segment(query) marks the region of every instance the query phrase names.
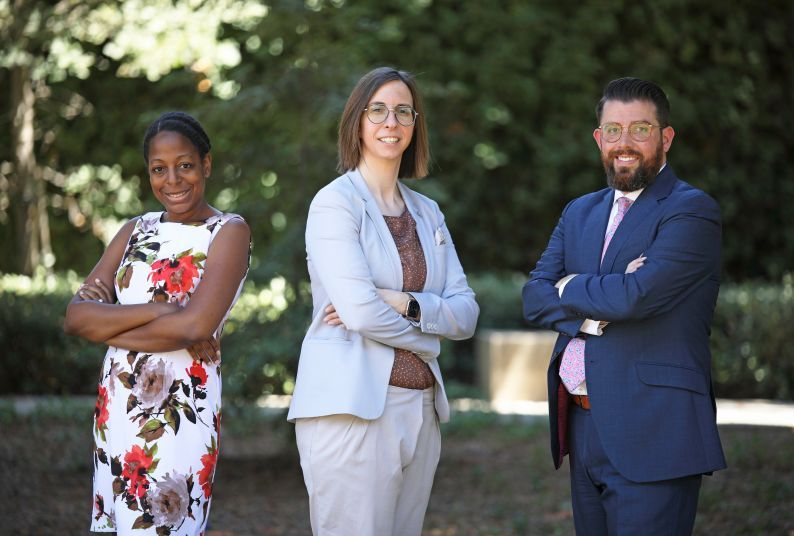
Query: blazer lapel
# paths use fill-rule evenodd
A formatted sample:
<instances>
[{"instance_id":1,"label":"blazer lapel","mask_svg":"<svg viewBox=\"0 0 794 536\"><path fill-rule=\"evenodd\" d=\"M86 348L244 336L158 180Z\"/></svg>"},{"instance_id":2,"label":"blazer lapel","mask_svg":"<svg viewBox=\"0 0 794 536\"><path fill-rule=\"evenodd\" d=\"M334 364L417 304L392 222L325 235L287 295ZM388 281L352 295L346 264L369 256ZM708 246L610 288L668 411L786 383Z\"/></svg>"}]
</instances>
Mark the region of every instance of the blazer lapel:
<instances>
[{"instance_id":1,"label":"blazer lapel","mask_svg":"<svg viewBox=\"0 0 794 536\"><path fill-rule=\"evenodd\" d=\"M644 190L630 208L612 238L601 265L600 273L611 273L617 256L621 249L641 223L653 212L658 209L659 202L668 196L676 180L676 176L668 164L649 186Z\"/></svg>"},{"instance_id":2,"label":"blazer lapel","mask_svg":"<svg viewBox=\"0 0 794 536\"><path fill-rule=\"evenodd\" d=\"M613 200L613 192L610 188L605 191L604 197L587 216L582 235L582 253L583 269L573 271L572 273L598 273L607 225Z\"/></svg>"},{"instance_id":3,"label":"blazer lapel","mask_svg":"<svg viewBox=\"0 0 794 536\"><path fill-rule=\"evenodd\" d=\"M366 218L371 222L377 233L385 250L388 254L393 271L395 288L402 288L402 278L403 280L402 267L398 251L396 245L383 216L363 177L357 168L345 174L350 180L362 200ZM361 232L365 232L363 228Z\"/></svg>"}]
</instances>

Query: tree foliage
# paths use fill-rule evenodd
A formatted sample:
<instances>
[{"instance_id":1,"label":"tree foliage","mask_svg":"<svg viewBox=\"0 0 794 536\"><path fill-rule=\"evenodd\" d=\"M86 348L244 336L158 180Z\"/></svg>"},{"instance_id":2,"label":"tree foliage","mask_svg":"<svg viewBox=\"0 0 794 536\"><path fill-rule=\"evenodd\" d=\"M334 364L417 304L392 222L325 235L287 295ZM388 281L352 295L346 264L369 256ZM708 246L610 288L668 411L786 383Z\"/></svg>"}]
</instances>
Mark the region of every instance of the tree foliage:
<instances>
[{"instance_id":1,"label":"tree foliage","mask_svg":"<svg viewBox=\"0 0 794 536\"><path fill-rule=\"evenodd\" d=\"M434 164L429 178L410 185L440 201L465 269L472 273L529 271L541 253L566 201L605 185L592 132L596 124L594 108L607 81L624 75L656 80L668 93L676 136L668 159L680 176L716 197L724 214L724 270L727 281L782 280L794 261L794 168L786 160L794 150L789 124L792 116L794 11L786 0L769 0L762 8L748 0L659 0L649 3L587 0L558 2L421 0L394 2L327 0L273 0L265 6L256 0L190 0L70 1L0 0L0 241L3 245L0 272L21 272L20 235L30 231L29 221L48 223L51 251L36 262L59 271L88 272L121 220L158 206L147 185L139 142L147 124L164 110L181 109L197 115L212 137L214 165L207 192L215 207L244 215L253 228L254 256L249 279L260 288L284 280L287 308L280 317L247 324L228 336L228 344L247 355L224 369L237 392L253 396L264 383L280 391L293 370L298 349L294 346L310 306L303 237L307 208L316 191L336 176L336 131L345 100L358 78L372 67L390 65L415 72L424 95ZM19 125L20 82L26 80L31 101L24 140ZM20 149L26 150L28 177L20 180Z\"/></svg>"},{"instance_id":2,"label":"tree foliage","mask_svg":"<svg viewBox=\"0 0 794 536\"><path fill-rule=\"evenodd\" d=\"M217 170L210 191L220 208L243 212L255 225L255 277L266 280L278 273L295 282L305 278L301 240L306 209L314 191L334 177L336 125L346 96L359 76L373 66L390 64L416 72L425 95L435 164L431 178L414 186L441 201L465 264L469 270L527 270L539 255L565 201L602 186L604 180L591 134L595 121L593 108L606 81L630 74L658 81L669 93L677 135L669 159L681 176L715 196L722 206L725 220L725 267L729 279L777 278L791 267L794 253L793 213L784 209L794 194L793 168L784 164L794 142L787 131L791 108L786 90L794 81L794 64L786 59L794 15L785 1L768 2L762 10L743 0L720 4L663 0L654 3L588 2L527 3L522 1L466 2L417 0L396 3L276 0L265 7L256 2L237 0L196 1L138 0L123 3L21 2L36 7L24 30L25 38L5 50L0 76L7 79L10 66L24 56L34 72L48 73L49 83L36 103L36 158L53 170L47 186L48 208L55 216L53 239L57 267L86 269L86 262L58 250L61 240L81 240L92 253L102 247L69 227L94 228L104 241L119 219L139 211L138 196L151 208L137 144L146 122L166 108L188 109L201 118L213 137ZM1 174L7 185L13 158L3 149ZM10 219L4 220L3 241L9 240ZM6 17L13 11L7 1L0 3ZM0 266L13 272L8 258Z\"/></svg>"}]
</instances>

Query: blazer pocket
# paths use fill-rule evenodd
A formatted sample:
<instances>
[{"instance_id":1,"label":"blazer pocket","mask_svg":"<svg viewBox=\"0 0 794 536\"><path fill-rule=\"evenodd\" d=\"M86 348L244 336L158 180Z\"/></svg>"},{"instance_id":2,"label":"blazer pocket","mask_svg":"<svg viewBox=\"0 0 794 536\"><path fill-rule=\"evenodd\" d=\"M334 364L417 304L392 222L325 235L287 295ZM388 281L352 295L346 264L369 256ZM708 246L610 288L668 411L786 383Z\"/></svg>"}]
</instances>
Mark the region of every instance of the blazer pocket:
<instances>
[{"instance_id":1,"label":"blazer pocket","mask_svg":"<svg viewBox=\"0 0 794 536\"><path fill-rule=\"evenodd\" d=\"M639 362L635 366L639 379L647 385L678 388L688 390L702 394L709 393L708 382L704 374L697 370L690 368L681 366L657 363Z\"/></svg>"}]
</instances>

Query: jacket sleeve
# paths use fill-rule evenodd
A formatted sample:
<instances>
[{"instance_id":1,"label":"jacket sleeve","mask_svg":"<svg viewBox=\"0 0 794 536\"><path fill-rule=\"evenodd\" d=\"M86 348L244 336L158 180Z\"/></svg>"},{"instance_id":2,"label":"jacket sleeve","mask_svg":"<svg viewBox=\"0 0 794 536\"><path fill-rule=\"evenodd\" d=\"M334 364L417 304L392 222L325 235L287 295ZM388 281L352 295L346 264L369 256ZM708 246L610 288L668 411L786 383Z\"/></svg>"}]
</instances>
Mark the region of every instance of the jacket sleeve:
<instances>
[{"instance_id":1,"label":"jacket sleeve","mask_svg":"<svg viewBox=\"0 0 794 536\"><path fill-rule=\"evenodd\" d=\"M438 228L447 242L443 246L444 250L446 271L443 290L441 295L428 292L410 292L420 304L421 316L419 324L422 332L436 334L452 340L460 340L472 337L475 330L479 313L479 307L476 302L474 292L468 285L467 280L442 213L434 203L436 219L441 222Z\"/></svg>"},{"instance_id":2,"label":"jacket sleeve","mask_svg":"<svg viewBox=\"0 0 794 536\"><path fill-rule=\"evenodd\" d=\"M554 286L559 280L568 275L565 269L565 240L564 231L566 214L571 207L572 201L564 210L553 232L547 247L531 273L528 282L524 285L522 293L524 318L532 326L548 329L573 337L577 335L586 315L581 317L562 307L558 289ZM569 285L581 276L576 276L567 284Z\"/></svg>"},{"instance_id":3,"label":"jacket sleeve","mask_svg":"<svg viewBox=\"0 0 794 536\"><path fill-rule=\"evenodd\" d=\"M424 333L384 302L377 293L369 266L359 239L360 225L360 215L357 219L352 206L356 201L333 189L325 188L318 193L310 206L306 231L307 252L313 263L322 284L346 328L385 345L411 351L427 359L437 357L440 352L440 340L438 335Z\"/></svg>"},{"instance_id":4,"label":"jacket sleeve","mask_svg":"<svg viewBox=\"0 0 794 536\"><path fill-rule=\"evenodd\" d=\"M715 201L701 192L681 200L673 211L660 221L656 236L651 245L644 253L647 258L643 267L631 274L609 274L603 275L581 274L572 279L565 288L561 300L562 305L569 313L614 322L642 320L670 311L697 287L710 279L718 280L721 254L721 221L719 209Z\"/></svg>"}]
</instances>

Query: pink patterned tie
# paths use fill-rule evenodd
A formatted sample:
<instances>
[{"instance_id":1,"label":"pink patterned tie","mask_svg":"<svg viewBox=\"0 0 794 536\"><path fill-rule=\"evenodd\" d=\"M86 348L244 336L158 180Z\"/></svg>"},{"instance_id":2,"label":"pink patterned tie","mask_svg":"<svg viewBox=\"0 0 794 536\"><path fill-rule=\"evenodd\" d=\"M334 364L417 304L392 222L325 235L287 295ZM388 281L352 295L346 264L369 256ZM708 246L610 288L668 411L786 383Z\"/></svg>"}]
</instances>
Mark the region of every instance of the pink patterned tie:
<instances>
[{"instance_id":1,"label":"pink patterned tie","mask_svg":"<svg viewBox=\"0 0 794 536\"><path fill-rule=\"evenodd\" d=\"M573 392L585 379L585 367L584 363L585 339L577 337L572 339L566 347L563 354L559 372L560 377L563 383L569 392ZM601 257L602 262L605 253L619 225L633 202L632 200L626 197L621 197L617 199L618 205L618 210L613 220L607 230Z\"/></svg>"}]
</instances>

